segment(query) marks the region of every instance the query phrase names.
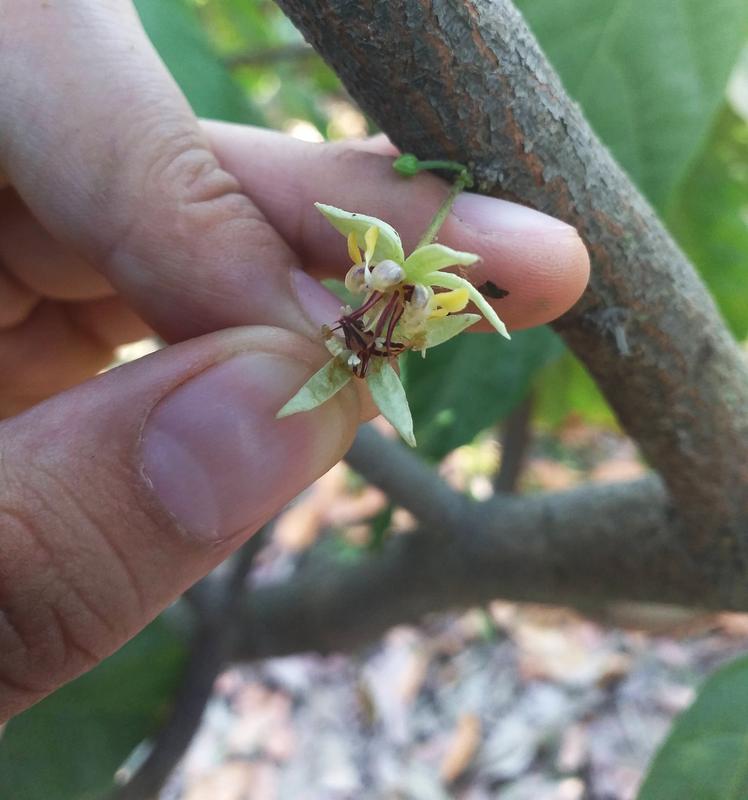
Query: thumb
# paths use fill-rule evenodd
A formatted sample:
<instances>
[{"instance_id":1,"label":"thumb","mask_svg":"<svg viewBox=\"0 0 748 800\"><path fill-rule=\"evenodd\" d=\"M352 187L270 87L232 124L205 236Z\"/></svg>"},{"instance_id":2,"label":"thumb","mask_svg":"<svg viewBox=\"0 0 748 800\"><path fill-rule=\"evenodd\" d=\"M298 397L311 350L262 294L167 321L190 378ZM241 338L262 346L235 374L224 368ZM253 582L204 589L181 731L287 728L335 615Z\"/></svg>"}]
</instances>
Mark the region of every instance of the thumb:
<instances>
[{"instance_id":1,"label":"thumb","mask_svg":"<svg viewBox=\"0 0 748 800\"><path fill-rule=\"evenodd\" d=\"M0 424L0 658L0 722L87 669L124 643L186 588L226 556L306 486L340 459L350 444L360 412L355 390L348 388L312 412L277 420L274 415L320 364L321 350L300 336L274 328L259 327L228 330L185 342L107 373Z\"/></svg>"}]
</instances>

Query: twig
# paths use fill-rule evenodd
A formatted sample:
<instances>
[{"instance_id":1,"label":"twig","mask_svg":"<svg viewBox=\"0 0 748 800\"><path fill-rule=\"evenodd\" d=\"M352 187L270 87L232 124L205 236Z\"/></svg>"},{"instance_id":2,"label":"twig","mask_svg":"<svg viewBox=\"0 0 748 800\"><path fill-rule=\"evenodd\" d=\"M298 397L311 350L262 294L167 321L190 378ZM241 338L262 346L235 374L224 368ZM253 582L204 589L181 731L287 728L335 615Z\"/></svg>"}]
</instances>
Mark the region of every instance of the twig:
<instances>
[{"instance_id":1,"label":"twig","mask_svg":"<svg viewBox=\"0 0 748 800\"><path fill-rule=\"evenodd\" d=\"M533 401L532 394L528 395L520 404L503 422L501 440L501 459L499 468L494 478L493 484L495 492L514 493L517 489L517 485L523 469L532 436L531 423Z\"/></svg>"},{"instance_id":2,"label":"twig","mask_svg":"<svg viewBox=\"0 0 748 800\"><path fill-rule=\"evenodd\" d=\"M111 793L108 800L155 800L160 790L186 751L201 721L204 709L211 695L215 679L235 648L240 626L237 621L247 574L254 558L266 539L268 526L254 535L235 555L228 565L228 572L217 581L210 576L199 583L207 587L207 591L199 595L199 600L194 606L202 617L191 648L187 666L175 698L171 714L157 735L151 753L128 782Z\"/></svg>"},{"instance_id":3,"label":"twig","mask_svg":"<svg viewBox=\"0 0 748 800\"><path fill-rule=\"evenodd\" d=\"M315 50L309 45L305 43L293 43L295 44L282 45L252 52L236 54L227 58L225 63L229 68L246 67L266 67L279 63L306 60L317 56Z\"/></svg>"}]
</instances>

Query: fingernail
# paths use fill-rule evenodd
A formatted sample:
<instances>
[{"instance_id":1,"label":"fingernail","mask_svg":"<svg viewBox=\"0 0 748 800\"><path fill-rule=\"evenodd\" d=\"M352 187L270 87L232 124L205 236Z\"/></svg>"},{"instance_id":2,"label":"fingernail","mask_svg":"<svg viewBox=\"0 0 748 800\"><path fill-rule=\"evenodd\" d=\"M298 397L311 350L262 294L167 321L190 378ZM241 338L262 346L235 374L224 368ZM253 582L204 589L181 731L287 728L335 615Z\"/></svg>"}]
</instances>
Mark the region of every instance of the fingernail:
<instances>
[{"instance_id":1,"label":"fingernail","mask_svg":"<svg viewBox=\"0 0 748 800\"><path fill-rule=\"evenodd\" d=\"M300 269L294 268L291 273L292 285L299 304L315 328L334 323L340 316L341 301L319 282Z\"/></svg>"},{"instance_id":2,"label":"fingernail","mask_svg":"<svg viewBox=\"0 0 748 800\"><path fill-rule=\"evenodd\" d=\"M532 233L570 231L576 231L573 227L553 217L516 203L472 193L463 193L456 199L452 213L463 223L486 233Z\"/></svg>"},{"instance_id":3,"label":"fingernail","mask_svg":"<svg viewBox=\"0 0 748 800\"><path fill-rule=\"evenodd\" d=\"M348 429L341 418L340 404L334 399L316 410L277 420L274 415L310 375L310 367L284 357L260 353L240 354L203 372L168 394L152 411L144 427L142 443L143 474L164 506L188 534L204 542L220 541L259 527L276 511L334 464L344 451L343 431Z\"/></svg>"}]
</instances>

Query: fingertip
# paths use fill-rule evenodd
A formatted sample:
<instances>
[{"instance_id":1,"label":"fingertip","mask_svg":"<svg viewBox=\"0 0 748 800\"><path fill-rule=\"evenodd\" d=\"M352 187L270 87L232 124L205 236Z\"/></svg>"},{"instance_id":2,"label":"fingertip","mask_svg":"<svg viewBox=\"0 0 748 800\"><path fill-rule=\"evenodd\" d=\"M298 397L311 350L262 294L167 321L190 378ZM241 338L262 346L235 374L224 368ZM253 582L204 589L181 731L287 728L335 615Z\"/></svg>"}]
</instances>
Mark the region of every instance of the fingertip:
<instances>
[{"instance_id":1,"label":"fingertip","mask_svg":"<svg viewBox=\"0 0 748 800\"><path fill-rule=\"evenodd\" d=\"M485 296L508 327L514 330L548 323L570 309L582 295L589 279L590 264L587 249L575 228L556 218L522 205L504 200L467 193L458 198L452 214L443 228L443 241L452 246L473 251L481 255L481 260L464 274Z\"/></svg>"},{"instance_id":2,"label":"fingertip","mask_svg":"<svg viewBox=\"0 0 748 800\"><path fill-rule=\"evenodd\" d=\"M575 230L569 229L527 244L518 243L514 250L515 259L510 262L511 252L504 251L494 260L487 259L479 266L480 272L475 282L489 280L505 289L508 293L503 300L492 300L491 304L511 330L533 327L551 322L569 310L582 296L589 280L590 264L587 248Z\"/></svg>"}]
</instances>

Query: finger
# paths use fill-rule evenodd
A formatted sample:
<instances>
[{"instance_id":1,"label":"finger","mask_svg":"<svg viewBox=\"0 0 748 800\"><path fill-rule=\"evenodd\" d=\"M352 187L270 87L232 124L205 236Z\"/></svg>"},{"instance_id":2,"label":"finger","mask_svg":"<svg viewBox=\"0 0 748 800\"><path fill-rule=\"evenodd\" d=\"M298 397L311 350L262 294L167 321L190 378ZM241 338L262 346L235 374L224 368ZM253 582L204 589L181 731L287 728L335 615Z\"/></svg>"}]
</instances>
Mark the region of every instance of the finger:
<instances>
[{"instance_id":1,"label":"finger","mask_svg":"<svg viewBox=\"0 0 748 800\"><path fill-rule=\"evenodd\" d=\"M277 420L274 414L319 365L321 353L308 339L274 328L246 328L224 331L174 346L105 374L0 425L3 479L0 483L0 611L0 719L7 718L114 651L192 583L218 563L302 489L340 459L351 442L358 417L357 393L348 387L315 411Z\"/></svg>"},{"instance_id":2,"label":"finger","mask_svg":"<svg viewBox=\"0 0 748 800\"><path fill-rule=\"evenodd\" d=\"M358 150L392 158L396 157L400 151L383 132L361 139L351 139L345 140L343 144L346 149ZM205 123L209 125L215 124L212 122Z\"/></svg>"},{"instance_id":3,"label":"finger","mask_svg":"<svg viewBox=\"0 0 748 800\"><path fill-rule=\"evenodd\" d=\"M53 238L49 233L32 215L15 192L7 190L0 193L0 264L23 286L42 297L65 300L89 300L113 295L114 290L104 276L82 258L70 247Z\"/></svg>"},{"instance_id":4,"label":"finger","mask_svg":"<svg viewBox=\"0 0 748 800\"><path fill-rule=\"evenodd\" d=\"M3 16L3 31L6 41L23 41L24 47L0 48L0 117L4 122L0 137L0 163L18 193L47 230L97 267L165 338L177 339L244 322L272 322L316 337L321 322L333 319L339 303L316 283L297 270L298 258L264 219L233 177L221 169L183 96L148 41L130 3L118 1L71 0L65 3L12 3Z\"/></svg>"},{"instance_id":5,"label":"finger","mask_svg":"<svg viewBox=\"0 0 748 800\"><path fill-rule=\"evenodd\" d=\"M350 265L344 240L312 206L317 201L383 218L401 233L407 252L414 247L448 190L442 181L428 173L405 179L393 171L391 154L379 155L378 150L388 153L390 144L377 138L370 150L345 144L319 145L295 140L271 131L206 121L204 126L223 165L251 192L263 214L302 257L308 269L321 277L340 276ZM459 197L439 236L439 241L454 248L479 254L483 260L468 274L477 287L489 281L505 297L493 305L511 328L542 324L556 318L574 304L584 290L589 276L589 260L585 247L574 228L554 218L511 202L465 193Z\"/></svg>"},{"instance_id":6,"label":"finger","mask_svg":"<svg viewBox=\"0 0 748 800\"><path fill-rule=\"evenodd\" d=\"M152 332L119 297L97 301L64 304L47 301L41 302L25 320L11 329L0 331L0 375L10 376L10 380L0 382L0 419L9 417L54 394L84 381L111 363L116 346L143 338Z\"/></svg>"}]
</instances>

